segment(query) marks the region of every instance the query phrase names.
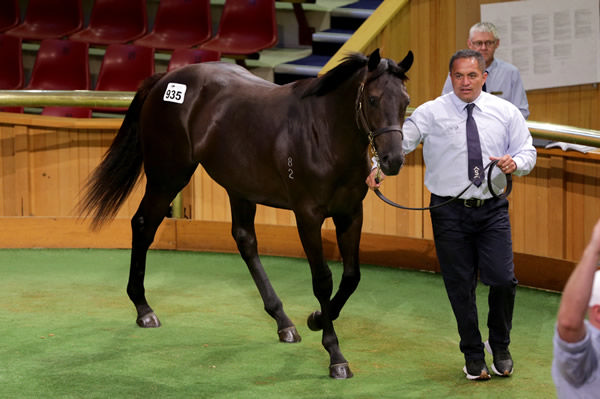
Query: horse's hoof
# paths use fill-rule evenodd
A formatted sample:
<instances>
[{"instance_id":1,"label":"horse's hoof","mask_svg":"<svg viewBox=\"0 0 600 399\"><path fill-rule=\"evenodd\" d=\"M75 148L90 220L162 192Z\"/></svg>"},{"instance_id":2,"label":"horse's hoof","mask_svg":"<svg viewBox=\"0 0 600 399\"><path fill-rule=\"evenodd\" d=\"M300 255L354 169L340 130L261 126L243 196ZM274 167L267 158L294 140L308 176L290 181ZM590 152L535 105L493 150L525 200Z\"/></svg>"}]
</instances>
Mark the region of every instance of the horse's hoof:
<instances>
[{"instance_id":1,"label":"horse's hoof","mask_svg":"<svg viewBox=\"0 0 600 399\"><path fill-rule=\"evenodd\" d=\"M296 326L291 326L278 331L279 338L280 342L289 343L297 343L301 341L301 337L298 333L295 327Z\"/></svg>"},{"instance_id":2,"label":"horse's hoof","mask_svg":"<svg viewBox=\"0 0 600 399\"><path fill-rule=\"evenodd\" d=\"M318 311L314 311L311 315L310 314L307 320L307 324L310 330L315 331L319 331L323 329L321 322L320 323L321 312L317 310Z\"/></svg>"},{"instance_id":3,"label":"horse's hoof","mask_svg":"<svg viewBox=\"0 0 600 399\"><path fill-rule=\"evenodd\" d=\"M136 322L140 327L145 328L156 328L161 326L161 324L158 318L154 312L150 312L140 317L136 320Z\"/></svg>"},{"instance_id":4,"label":"horse's hoof","mask_svg":"<svg viewBox=\"0 0 600 399\"><path fill-rule=\"evenodd\" d=\"M338 364L330 365L330 377L334 378L335 379L345 379L352 378L353 374L350 369L348 363L342 363Z\"/></svg>"}]
</instances>

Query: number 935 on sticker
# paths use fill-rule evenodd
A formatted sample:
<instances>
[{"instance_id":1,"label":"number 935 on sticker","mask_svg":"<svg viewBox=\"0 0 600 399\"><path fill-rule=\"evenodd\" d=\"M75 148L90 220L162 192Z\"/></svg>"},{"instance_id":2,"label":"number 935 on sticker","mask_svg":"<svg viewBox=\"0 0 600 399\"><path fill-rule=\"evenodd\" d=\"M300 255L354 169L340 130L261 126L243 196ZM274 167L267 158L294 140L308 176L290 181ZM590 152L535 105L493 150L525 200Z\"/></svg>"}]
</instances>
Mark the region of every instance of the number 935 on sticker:
<instances>
[{"instance_id":1,"label":"number 935 on sticker","mask_svg":"<svg viewBox=\"0 0 600 399\"><path fill-rule=\"evenodd\" d=\"M183 84L175 83L168 83L167 88L163 96L163 101L171 102L176 103L183 104L187 87L187 86Z\"/></svg>"}]
</instances>

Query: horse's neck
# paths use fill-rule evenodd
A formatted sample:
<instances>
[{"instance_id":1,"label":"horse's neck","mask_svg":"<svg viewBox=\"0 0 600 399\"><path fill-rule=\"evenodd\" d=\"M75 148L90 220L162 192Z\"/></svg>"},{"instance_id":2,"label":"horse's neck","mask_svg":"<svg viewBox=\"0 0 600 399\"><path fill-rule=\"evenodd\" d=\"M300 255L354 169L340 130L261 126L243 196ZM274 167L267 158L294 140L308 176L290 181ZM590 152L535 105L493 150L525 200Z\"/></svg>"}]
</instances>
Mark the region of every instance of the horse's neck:
<instances>
[{"instance_id":1,"label":"horse's neck","mask_svg":"<svg viewBox=\"0 0 600 399\"><path fill-rule=\"evenodd\" d=\"M336 126L341 126L333 132L333 139L339 142L339 145L352 148L360 153L365 152L368 145L368 140L365 132L360 129L357 123L356 112L357 112L356 105L359 89L362 79L353 79L338 88L332 92L332 96L328 99L336 110L335 114L336 122Z\"/></svg>"},{"instance_id":2,"label":"horse's neck","mask_svg":"<svg viewBox=\"0 0 600 399\"><path fill-rule=\"evenodd\" d=\"M348 101L348 96L334 96L330 94L326 99L322 97L313 103L316 119L312 127L306 131L309 135L308 140L312 143L314 150L320 152L325 159L329 159L329 166L341 173L349 173L351 169L364 167L363 161L366 157L368 142L363 134L357 127L355 120L354 101Z\"/></svg>"}]
</instances>

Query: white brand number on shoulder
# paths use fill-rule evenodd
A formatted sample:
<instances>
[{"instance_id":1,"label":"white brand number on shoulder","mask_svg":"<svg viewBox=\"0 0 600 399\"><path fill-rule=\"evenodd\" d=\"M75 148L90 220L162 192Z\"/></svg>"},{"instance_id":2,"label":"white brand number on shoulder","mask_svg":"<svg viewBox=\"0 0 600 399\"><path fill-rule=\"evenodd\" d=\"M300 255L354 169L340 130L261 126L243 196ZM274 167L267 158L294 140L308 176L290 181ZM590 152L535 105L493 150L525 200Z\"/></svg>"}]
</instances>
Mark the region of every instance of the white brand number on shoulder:
<instances>
[{"instance_id":1,"label":"white brand number on shoulder","mask_svg":"<svg viewBox=\"0 0 600 399\"><path fill-rule=\"evenodd\" d=\"M169 83L163 97L163 101L173 102L181 104L183 103L187 87L186 85L177 83Z\"/></svg>"}]
</instances>

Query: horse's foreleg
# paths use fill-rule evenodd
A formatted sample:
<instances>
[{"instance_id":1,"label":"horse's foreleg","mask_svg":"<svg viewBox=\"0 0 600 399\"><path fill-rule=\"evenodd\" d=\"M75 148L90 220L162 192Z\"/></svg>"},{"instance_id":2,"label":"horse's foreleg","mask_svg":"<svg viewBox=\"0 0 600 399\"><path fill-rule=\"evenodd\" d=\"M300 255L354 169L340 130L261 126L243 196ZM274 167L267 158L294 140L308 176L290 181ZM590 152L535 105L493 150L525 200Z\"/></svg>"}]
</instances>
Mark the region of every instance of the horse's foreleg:
<instances>
[{"instance_id":1,"label":"horse's foreleg","mask_svg":"<svg viewBox=\"0 0 600 399\"><path fill-rule=\"evenodd\" d=\"M344 270L338 290L330 303L330 317L332 321L338 318L342 308L358 286L360 279L359 249L360 237L362 226L362 206L359 211L354 215L334 216L333 218L336 229L336 233L339 251L342 257ZM308 317L308 325L311 330L316 331L323 329L323 316L321 312L315 311Z\"/></svg>"},{"instance_id":2,"label":"horse's foreleg","mask_svg":"<svg viewBox=\"0 0 600 399\"><path fill-rule=\"evenodd\" d=\"M343 379L352 377L353 375L346 360L341 352L337 336L335 332L331 315L331 295L333 291L333 284L331 272L323 256L321 229L323 218L309 217L303 217L296 214L298 230L300 234L301 241L311 268L313 289L314 294L321 306L321 311L313 313L308 320L309 327L314 330L313 326L311 326L312 318L318 314L318 329L322 329L322 343L324 347L328 352L330 356L330 363L329 368L331 377L338 379Z\"/></svg>"},{"instance_id":3,"label":"horse's foreleg","mask_svg":"<svg viewBox=\"0 0 600 399\"><path fill-rule=\"evenodd\" d=\"M359 248L363 217L361 206L359 211L353 215L337 216L333 218L336 230L337 241L343 263L343 273L338 290L331 302L331 316L332 320L336 320L346 302L356 289L359 283L360 279Z\"/></svg>"},{"instance_id":4,"label":"horse's foreleg","mask_svg":"<svg viewBox=\"0 0 600 399\"><path fill-rule=\"evenodd\" d=\"M230 200L232 215L232 235L236 242L239 251L246 264L262 298L265 311L276 320L279 338L280 342L292 343L301 341L301 338L292 322L284 311L282 303L272 286L265 271L258 255L256 235L254 225L254 221L256 210L256 205L243 199L237 198L230 194Z\"/></svg>"},{"instance_id":5,"label":"horse's foreleg","mask_svg":"<svg viewBox=\"0 0 600 399\"><path fill-rule=\"evenodd\" d=\"M127 287L127 292L129 297L135 306L137 313L137 324L141 327L147 328L160 326L160 322L145 298L144 279L145 275L147 251L153 240L158 227L166 214L171 200L170 195L160 192L154 192L147 186L145 194L136 213L131 220L132 234L132 245L130 271Z\"/></svg>"}]
</instances>

